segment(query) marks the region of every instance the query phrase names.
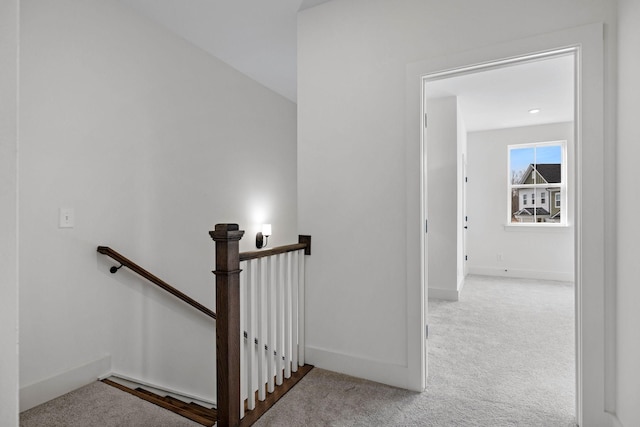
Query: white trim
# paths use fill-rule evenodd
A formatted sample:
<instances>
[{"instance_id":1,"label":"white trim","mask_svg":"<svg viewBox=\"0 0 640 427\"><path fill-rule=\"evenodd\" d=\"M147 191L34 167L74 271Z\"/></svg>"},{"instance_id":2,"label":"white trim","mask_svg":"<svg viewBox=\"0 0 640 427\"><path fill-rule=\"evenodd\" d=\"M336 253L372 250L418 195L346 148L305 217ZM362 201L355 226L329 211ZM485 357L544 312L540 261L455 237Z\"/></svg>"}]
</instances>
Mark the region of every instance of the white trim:
<instances>
[{"instance_id":1,"label":"white trim","mask_svg":"<svg viewBox=\"0 0 640 427\"><path fill-rule=\"evenodd\" d=\"M108 355L101 358L37 382L21 387L19 392L20 400L20 412L27 410L89 384L98 379L111 369L111 356Z\"/></svg>"},{"instance_id":2,"label":"white trim","mask_svg":"<svg viewBox=\"0 0 640 427\"><path fill-rule=\"evenodd\" d=\"M575 220L576 342L577 388L576 411L578 424L584 427L596 426L605 427L611 424L610 417L604 411L607 400L615 391L615 384L609 381L605 383L605 366L616 362L605 356L605 344L609 335L615 333L614 326L606 323L603 299L605 292L605 259L612 262L605 254L606 239L604 234L605 222L610 221L604 215L604 160L602 154L605 150L604 112L604 24L596 23L453 54L439 57L407 65L405 131L406 238L408 373L422 382L427 369L423 331L427 321L424 297L427 293L425 258L427 247L424 237L424 192L423 127L422 97L424 92L423 80L425 76L445 78L455 72L466 72L517 61L523 58L544 57L563 49L576 52L576 105L574 170ZM593 207L592 194L603 201L602 206ZM589 188L588 204L583 200L583 188ZM589 173L583 173L583 165L589 167ZM589 326L586 332L584 324Z\"/></svg>"},{"instance_id":3,"label":"white trim","mask_svg":"<svg viewBox=\"0 0 640 427\"><path fill-rule=\"evenodd\" d=\"M611 414L612 427L624 427L622 423L617 416L618 415Z\"/></svg>"},{"instance_id":4,"label":"white trim","mask_svg":"<svg viewBox=\"0 0 640 427\"><path fill-rule=\"evenodd\" d=\"M20 339L19 320L20 271L19 264L20 250L19 227L19 182L20 124L19 91L22 73L20 73L20 44L21 8L18 0L0 2L0 91L2 98L0 105L0 180L2 189L0 191L0 236L2 236L0 243L0 331L0 423L7 426L17 426L19 422L19 343Z\"/></svg>"},{"instance_id":5,"label":"white trim","mask_svg":"<svg viewBox=\"0 0 640 427\"><path fill-rule=\"evenodd\" d=\"M418 391L423 391L414 389L414 380L409 374L409 369L405 366L394 364L384 361L379 361L312 346L306 346L305 353L307 363L319 368L341 373L374 381L397 387ZM422 338L424 342L424 334Z\"/></svg>"},{"instance_id":6,"label":"white trim","mask_svg":"<svg viewBox=\"0 0 640 427\"><path fill-rule=\"evenodd\" d=\"M432 287L428 289L428 296L429 300L434 299L452 301L458 301L460 293L458 290L435 288Z\"/></svg>"},{"instance_id":7,"label":"white trim","mask_svg":"<svg viewBox=\"0 0 640 427\"><path fill-rule=\"evenodd\" d=\"M155 384L132 377L114 372L112 372L99 377L100 381L107 378L115 382L133 389L140 387L159 395L168 395L180 400L188 402L193 402L204 406L209 405L216 407L216 402L217 401L200 396L182 392L173 388Z\"/></svg>"},{"instance_id":8,"label":"white trim","mask_svg":"<svg viewBox=\"0 0 640 427\"><path fill-rule=\"evenodd\" d=\"M536 223L535 225L532 223L509 223L503 225L505 231L516 231L539 232L569 232L572 228L570 224L565 224L550 222Z\"/></svg>"},{"instance_id":9,"label":"white trim","mask_svg":"<svg viewBox=\"0 0 640 427\"><path fill-rule=\"evenodd\" d=\"M528 270L504 268L482 267L474 267L470 266L468 269L470 275L493 276L514 278L531 279L545 280L569 282L574 282L574 271L568 272L560 272L536 270ZM428 292L432 292L430 288Z\"/></svg>"}]
</instances>

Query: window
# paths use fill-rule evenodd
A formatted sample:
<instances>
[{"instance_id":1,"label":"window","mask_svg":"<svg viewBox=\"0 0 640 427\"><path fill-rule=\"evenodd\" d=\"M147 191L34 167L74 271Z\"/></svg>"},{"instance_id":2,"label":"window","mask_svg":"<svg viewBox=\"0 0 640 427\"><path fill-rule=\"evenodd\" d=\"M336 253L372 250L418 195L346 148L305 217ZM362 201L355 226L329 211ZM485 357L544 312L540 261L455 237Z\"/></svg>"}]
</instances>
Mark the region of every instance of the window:
<instances>
[{"instance_id":1,"label":"window","mask_svg":"<svg viewBox=\"0 0 640 427\"><path fill-rule=\"evenodd\" d=\"M561 208L567 198L566 189L566 141L556 141L527 144L508 145L508 202L507 210L508 224L518 225L522 223L539 224L566 224L566 213ZM553 207L547 202L548 198L554 201ZM536 206L536 193L539 198Z\"/></svg>"}]
</instances>

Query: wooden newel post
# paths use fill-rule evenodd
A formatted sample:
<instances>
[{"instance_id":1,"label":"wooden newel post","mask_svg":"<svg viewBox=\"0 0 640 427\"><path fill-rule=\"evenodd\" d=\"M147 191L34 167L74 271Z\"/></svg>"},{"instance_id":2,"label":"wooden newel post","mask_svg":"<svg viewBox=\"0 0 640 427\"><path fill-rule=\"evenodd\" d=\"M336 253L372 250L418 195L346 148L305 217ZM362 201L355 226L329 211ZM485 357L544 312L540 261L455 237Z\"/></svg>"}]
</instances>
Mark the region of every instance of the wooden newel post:
<instances>
[{"instance_id":1,"label":"wooden newel post","mask_svg":"<svg viewBox=\"0 0 640 427\"><path fill-rule=\"evenodd\" d=\"M232 426L238 426L240 422L240 293L239 242L244 233L237 224L217 224L214 231L208 232L216 244L216 269L214 273L216 277L216 337L217 417L217 425L221 427Z\"/></svg>"}]
</instances>

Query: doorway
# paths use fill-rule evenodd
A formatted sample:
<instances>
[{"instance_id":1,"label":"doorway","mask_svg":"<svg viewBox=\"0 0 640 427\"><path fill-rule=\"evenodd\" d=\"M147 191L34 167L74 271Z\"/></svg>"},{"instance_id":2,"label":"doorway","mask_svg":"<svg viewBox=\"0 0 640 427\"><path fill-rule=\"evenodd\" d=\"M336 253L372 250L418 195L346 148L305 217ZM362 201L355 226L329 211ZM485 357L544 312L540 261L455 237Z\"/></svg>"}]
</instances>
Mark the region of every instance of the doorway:
<instances>
[{"instance_id":1,"label":"doorway","mask_svg":"<svg viewBox=\"0 0 640 427\"><path fill-rule=\"evenodd\" d=\"M454 69L446 72L423 76L423 149L425 154L424 201L425 217L430 230L427 234L428 245L438 246L438 251L424 252L429 296L449 300L459 300L467 273L483 275L567 281L574 282L576 242L574 227L576 215L576 157L575 130L579 128L576 116L576 65L577 49L570 48L485 64L480 67ZM566 148L563 159L544 164L547 170L556 165L566 176L562 182L549 178L549 187L562 184L563 215L551 218L551 192L544 193L542 181L537 183L532 195L541 191L542 197L528 199L528 205L517 210L521 217L530 211L541 220L524 224L511 221L517 211L512 211L512 196L524 172L516 180L508 166L513 146L529 147L537 143L550 145L562 141ZM532 159L529 163L538 179L542 180L543 163ZM447 247L446 242L457 242L453 247Z\"/></svg>"},{"instance_id":2,"label":"doorway","mask_svg":"<svg viewBox=\"0 0 640 427\"><path fill-rule=\"evenodd\" d=\"M506 42L458 53L452 53L407 64L405 95L406 104L405 143L407 196L406 200L407 284L407 326L409 334L407 368L412 390L424 390L426 386L427 364L428 357L425 344L428 309L426 303L428 292L425 257L429 250L426 238L427 225L424 208L427 196L424 179L424 139L425 129L423 97L424 79L450 75L452 71L467 72L485 68L489 64L504 64L565 48L574 49L576 56L576 117L575 130L576 146L575 171L576 175L575 222L576 344L577 420L579 425L610 425L610 418L607 412L615 410L615 355L609 350L615 346L615 323L607 313L615 313L615 299L606 283L612 283L612 270L611 240L606 237L605 228L614 226L614 218L606 214L605 209L590 209L594 206L604 206L605 200L605 163L616 155L614 145L604 143L613 135L605 131L604 72L604 27L601 22ZM586 191L589 197L584 200L580 195Z\"/></svg>"}]
</instances>

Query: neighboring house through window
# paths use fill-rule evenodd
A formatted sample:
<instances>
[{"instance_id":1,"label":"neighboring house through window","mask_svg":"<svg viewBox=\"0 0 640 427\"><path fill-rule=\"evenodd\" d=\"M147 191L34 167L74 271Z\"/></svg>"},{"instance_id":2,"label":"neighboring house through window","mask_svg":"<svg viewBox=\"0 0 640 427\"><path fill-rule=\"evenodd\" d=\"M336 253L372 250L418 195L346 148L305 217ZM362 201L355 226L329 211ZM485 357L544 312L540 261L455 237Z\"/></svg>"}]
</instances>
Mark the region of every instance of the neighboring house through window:
<instances>
[{"instance_id":1,"label":"neighboring house through window","mask_svg":"<svg viewBox=\"0 0 640 427\"><path fill-rule=\"evenodd\" d=\"M566 213L561 208L566 197L566 141L554 141L528 144L508 145L508 151L509 171L507 207L508 223L513 224L527 223L532 224L566 224Z\"/></svg>"}]
</instances>

